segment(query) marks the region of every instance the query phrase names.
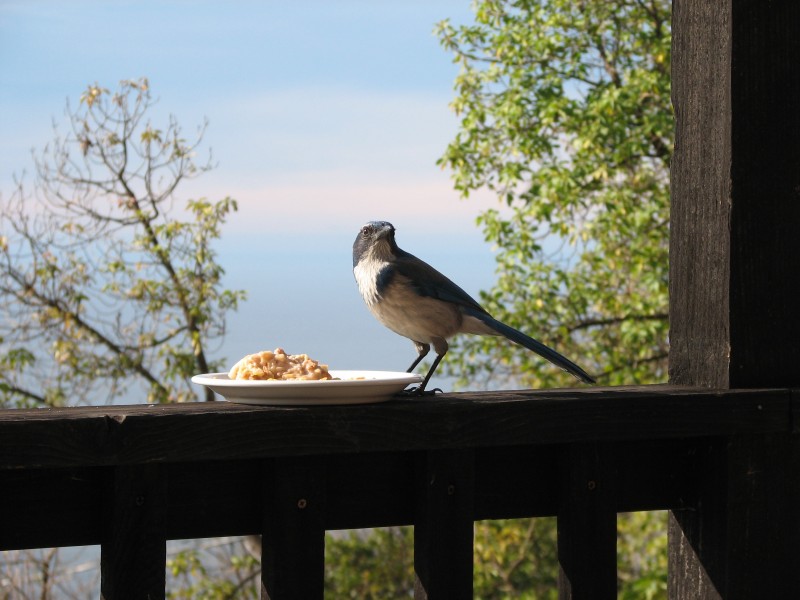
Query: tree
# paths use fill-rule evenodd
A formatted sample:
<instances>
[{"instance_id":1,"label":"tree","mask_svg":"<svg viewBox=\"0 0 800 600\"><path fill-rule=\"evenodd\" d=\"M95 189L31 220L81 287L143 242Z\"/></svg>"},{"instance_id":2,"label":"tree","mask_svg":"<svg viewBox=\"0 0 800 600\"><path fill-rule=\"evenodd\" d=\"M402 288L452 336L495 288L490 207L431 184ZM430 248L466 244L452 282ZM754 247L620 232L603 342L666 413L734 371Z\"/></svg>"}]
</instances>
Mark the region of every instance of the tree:
<instances>
[{"instance_id":1,"label":"tree","mask_svg":"<svg viewBox=\"0 0 800 600\"><path fill-rule=\"evenodd\" d=\"M261 572L259 560L249 551L247 538L222 538L206 540L192 540L168 545L167 557L166 597L170 600L186 599L191 600L240 600L260 598L260 576ZM169 545L183 545L181 549L171 553Z\"/></svg>"},{"instance_id":2,"label":"tree","mask_svg":"<svg viewBox=\"0 0 800 600\"><path fill-rule=\"evenodd\" d=\"M211 371L219 366L209 358L209 344L225 332L225 315L244 298L244 292L224 290L220 281L224 271L217 263L213 245L228 214L237 208L234 200L188 200L181 215L175 216L176 189L183 181L209 171L212 161L198 162L196 155L206 126L199 127L194 141L187 141L174 116L160 129L145 118L154 103L147 79L121 82L115 94L97 84L87 87L76 109L67 106L68 131L35 155L35 182L31 193L21 181L11 199L0 206L0 402L4 405L45 405L112 400L138 380L147 386L149 402L186 401L196 397L188 381L192 374Z\"/></svg>"},{"instance_id":3,"label":"tree","mask_svg":"<svg viewBox=\"0 0 800 600\"><path fill-rule=\"evenodd\" d=\"M441 42L460 66L453 109L460 118L460 129L439 163L452 170L455 184L465 197L481 187L495 192L505 208L485 211L479 218L486 240L497 246L497 284L481 296L487 309L501 319L544 340L584 366L604 384L652 382L666 378L668 308L667 289L669 207L668 175L672 148L672 114L670 102L670 2L666 0L482 0L476 3L476 24L455 27L445 20L437 28ZM538 358L496 338L460 338L445 359L446 370L473 384L479 379L505 378L535 386L573 383L570 377L542 364Z\"/></svg>"},{"instance_id":4,"label":"tree","mask_svg":"<svg viewBox=\"0 0 800 600\"><path fill-rule=\"evenodd\" d=\"M332 533L326 534L325 561L325 596L340 599L350 598L361 600L379 599L384 600L413 597L414 587L413 554L413 527L404 526Z\"/></svg>"},{"instance_id":5,"label":"tree","mask_svg":"<svg viewBox=\"0 0 800 600\"><path fill-rule=\"evenodd\" d=\"M558 599L558 560L555 552L556 518L549 517L512 520L496 520L476 522L475 529L474 597L488 600L510 598L529 600Z\"/></svg>"},{"instance_id":6,"label":"tree","mask_svg":"<svg viewBox=\"0 0 800 600\"><path fill-rule=\"evenodd\" d=\"M482 304L499 319L540 338L575 360L605 384L653 383L667 378L669 170L673 144L673 118L670 102L671 3L667 0L478 0L475 4L476 23L457 27L445 20L436 27L441 42L460 67L452 106L460 120L460 128L439 163L452 170L455 186L466 198L473 190L488 189L496 194L502 207L485 211L478 220L486 239L497 247L497 283L481 296ZM519 383L536 387L574 383L573 379L499 338L456 338L444 360L445 370L465 383ZM666 596L666 526L663 513L640 513L618 517L619 597L654 598ZM481 540L481 526L495 529L489 545L506 543L494 562L508 565L509 557L527 555L529 563L550 564L556 559L554 528L537 532L535 548L522 523L478 524L477 539ZM497 568L499 593L519 597L548 597L530 579L517 586ZM484 567L477 565L476 582L486 581Z\"/></svg>"}]
</instances>

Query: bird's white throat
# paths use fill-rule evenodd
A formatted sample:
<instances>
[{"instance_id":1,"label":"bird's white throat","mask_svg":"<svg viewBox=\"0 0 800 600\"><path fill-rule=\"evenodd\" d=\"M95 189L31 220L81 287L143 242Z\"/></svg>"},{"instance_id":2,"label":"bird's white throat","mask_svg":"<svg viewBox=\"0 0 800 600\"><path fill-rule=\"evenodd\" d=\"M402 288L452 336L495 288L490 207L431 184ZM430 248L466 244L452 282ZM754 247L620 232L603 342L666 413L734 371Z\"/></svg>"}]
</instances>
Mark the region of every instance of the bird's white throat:
<instances>
[{"instance_id":1,"label":"bird's white throat","mask_svg":"<svg viewBox=\"0 0 800 600\"><path fill-rule=\"evenodd\" d=\"M378 259L370 252L363 257L353 269L355 277L360 293L366 304L370 307L377 303L380 298L377 286L378 278L378 274L389 264L384 260Z\"/></svg>"}]
</instances>

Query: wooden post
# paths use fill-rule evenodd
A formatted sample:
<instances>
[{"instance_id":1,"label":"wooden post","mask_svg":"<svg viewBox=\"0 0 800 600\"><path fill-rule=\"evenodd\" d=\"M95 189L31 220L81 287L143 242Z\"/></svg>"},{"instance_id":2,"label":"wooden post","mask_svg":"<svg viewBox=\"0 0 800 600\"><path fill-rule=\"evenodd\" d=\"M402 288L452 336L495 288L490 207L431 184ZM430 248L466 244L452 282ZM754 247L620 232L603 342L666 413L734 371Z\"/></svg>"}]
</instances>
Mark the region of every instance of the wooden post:
<instances>
[{"instance_id":1,"label":"wooden post","mask_svg":"<svg viewBox=\"0 0 800 600\"><path fill-rule=\"evenodd\" d=\"M557 522L559 571L559 596L562 600L613 599L617 598L616 541L616 528L615 475L610 456L595 444L573 444L565 448L561 462L561 490Z\"/></svg>"},{"instance_id":2,"label":"wooden post","mask_svg":"<svg viewBox=\"0 0 800 600\"><path fill-rule=\"evenodd\" d=\"M728 386L729 352L730 238L729 234L731 141L730 86L731 69L729 52L730 32L729 0L673 0L672 96L675 115L675 149L671 165L670 276L670 382L719 388Z\"/></svg>"},{"instance_id":3,"label":"wooden post","mask_svg":"<svg viewBox=\"0 0 800 600\"><path fill-rule=\"evenodd\" d=\"M670 383L726 388L800 387L800 315L795 288L800 275L800 4L794 1L752 2L745 0L673 0L673 102L676 118L676 142L671 174L672 200L670 255ZM719 451L706 458L707 479L693 508L674 512L670 521L670 595L677 598L790 598L800 587L800 506L798 441L787 435L736 436L722 441Z\"/></svg>"},{"instance_id":4,"label":"wooden post","mask_svg":"<svg viewBox=\"0 0 800 600\"><path fill-rule=\"evenodd\" d=\"M429 451L420 457L417 469L417 504L414 533L415 599L420 600L448 600L473 599L474 483L474 454L472 450L438 450Z\"/></svg>"},{"instance_id":5,"label":"wooden post","mask_svg":"<svg viewBox=\"0 0 800 600\"><path fill-rule=\"evenodd\" d=\"M262 599L267 600L285 600L290 599L305 600L322 599L324 595L325 499L325 479L324 458L298 457L287 457L269 461L265 464L262 488L264 505L262 549Z\"/></svg>"},{"instance_id":6,"label":"wooden post","mask_svg":"<svg viewBox=\"0 0 800 600\"><path fill-rule=\"evenodd\" d=\"M165 534L167 493L163 466L156 464L117 467L111 470L105 505L105 524L101 552L101 596L105 600L143 599L165 598L166 538Z\"/></svg>"}]
</instances>

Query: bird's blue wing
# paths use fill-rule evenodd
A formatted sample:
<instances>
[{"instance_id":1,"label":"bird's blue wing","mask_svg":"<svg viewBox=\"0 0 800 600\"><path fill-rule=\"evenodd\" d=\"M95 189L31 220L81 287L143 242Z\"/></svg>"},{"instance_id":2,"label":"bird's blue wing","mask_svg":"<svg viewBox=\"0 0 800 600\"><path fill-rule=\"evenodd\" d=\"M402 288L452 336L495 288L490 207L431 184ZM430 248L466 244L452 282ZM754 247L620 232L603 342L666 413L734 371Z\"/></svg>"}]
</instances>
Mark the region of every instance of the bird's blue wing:
<instances>
[{"instance_id":1,"label":"bird's blue wing","mask_svg":"<svg viewBox=\"0 0 800 600\"><path fill-rule=\"evenodd\" d=\"M420 259L398 248L393 266L395 272L403 276L410 281L414 288L420 295L434 298L469 308L480 313L488 314L486 310L475 300L461 288L444 275Z\"/></svg>"},{"instance_id":2,"label":"bird's blue wing","mask_svg":"<svg viewBox=\"0 0 800 600\"><path fill-rule=\"evenodd\" d=\"M541 356L587 383L594 383L594 379L576 364L549 347L519 331L495 319L461 288L431 266L399 248L396 252L396 259L391 266L391 273L386 273L384 281L388 281L398 275L403 276L419 295L439 299L462 307L463 313L480 321L491 330L537 353Z\"/></svg>"}]
</instances>

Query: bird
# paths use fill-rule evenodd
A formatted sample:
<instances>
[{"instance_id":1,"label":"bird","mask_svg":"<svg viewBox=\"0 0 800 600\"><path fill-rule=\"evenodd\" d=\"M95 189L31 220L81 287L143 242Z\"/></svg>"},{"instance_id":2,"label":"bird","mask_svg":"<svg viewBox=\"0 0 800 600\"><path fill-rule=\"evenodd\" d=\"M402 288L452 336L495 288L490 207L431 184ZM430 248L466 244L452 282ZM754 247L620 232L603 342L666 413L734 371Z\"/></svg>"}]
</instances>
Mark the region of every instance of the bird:
<instances>
[{"instance_id":1,"label":"bird","mask_svg":"<svg viewBox=\"0 0 800 600\"><path fill-rule=\"evenodd\" d=\"M447 277L417 257L399 248L396 242L394 225L386 221L370 221L361 227L353 244L353 270L360 294L373 316L386 327L413 342L418 355L406 372L412 372L433 347L436 356L420 386L410 391L420 395L434 393L425 391L430 379L449 348L448 339L459 333L502 336L536 353L586 383L595 383L595 379L570 360L542 343L492 317L481 305Z\"/></svg>"}]
</instances>

